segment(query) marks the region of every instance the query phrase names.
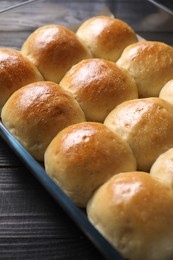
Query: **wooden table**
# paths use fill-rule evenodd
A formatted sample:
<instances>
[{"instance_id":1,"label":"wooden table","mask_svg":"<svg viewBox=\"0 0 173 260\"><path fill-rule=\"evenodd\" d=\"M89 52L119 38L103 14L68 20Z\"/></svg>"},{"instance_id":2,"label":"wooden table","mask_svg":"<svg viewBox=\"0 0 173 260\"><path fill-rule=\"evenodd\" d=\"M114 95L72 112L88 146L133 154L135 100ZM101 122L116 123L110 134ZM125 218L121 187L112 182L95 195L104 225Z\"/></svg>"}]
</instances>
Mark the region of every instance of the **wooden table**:
<instances>
[{"instance_id":1,"label":"wooden table","mask_svg":"<svg viewBox=\"0 0 173 260\"><path fill-rule=\"evenodd\" d=\"M10 149L4 141L0 137L0 259L35 260L40 259L44 260L63 259L103 259L98 251L65 213L60 207L31 174L17 157ZM61 7L64 6L64 11L66 15L63 21L64 25L70 20L71 26L80 20L87 18L97 13L104 13L111 10L115 16L128 22L135 30L140 35L149 40L158 40L163 41L169 44L173 44L173 17L160 10L146 0L133 0L91 1L60 1L56 1L47 1L50 6L49 10L42 10L43 18L51 19L51 13L55 2L59 3ZM14 9L6 14L4 12L0 14L0 46L12 47L20 49L21 44L29 33L46 21L40 19L40 23L34 24L34 14L39 11L31 8L26 9L22 13L20 9ZM25 1L16 1L7 0L5 1L0 1L0 10ZM75 17L71 10L75 10ZM57 20L63 17L59 16Z\"/></svg>"}]
</instances>

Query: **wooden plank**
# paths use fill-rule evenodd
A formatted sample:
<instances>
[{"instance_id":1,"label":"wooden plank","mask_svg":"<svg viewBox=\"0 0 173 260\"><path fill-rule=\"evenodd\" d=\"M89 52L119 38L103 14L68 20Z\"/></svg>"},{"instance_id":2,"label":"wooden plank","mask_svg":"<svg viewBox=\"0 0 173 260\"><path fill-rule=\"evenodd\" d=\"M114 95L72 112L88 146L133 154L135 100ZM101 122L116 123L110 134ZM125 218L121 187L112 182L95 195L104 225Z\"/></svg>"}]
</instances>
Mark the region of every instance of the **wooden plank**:
<instances>
[{"instance_id":1,"label":"wooden plank","mask_svg":"<svg viewBox=\"0 0 173 260\"><path fill-rule=\"evenodd\" d=\"M94 247L92 250L90 245L85 242L82 237L77 240L81 240L79 244L75 239L65 239L59 240L55 239L51 239L48 241L44 239L36 239L38 238L30 239L23 239L25 238L17 239L0 239L0 245L1 259L5 259L30 260L36 260L40 259L45 260L70 259L81 260L94 260L96 259L103 260L103 257L94 250ZM82 247L80 246L82 243Z\"/></svg>"}]
</instances>

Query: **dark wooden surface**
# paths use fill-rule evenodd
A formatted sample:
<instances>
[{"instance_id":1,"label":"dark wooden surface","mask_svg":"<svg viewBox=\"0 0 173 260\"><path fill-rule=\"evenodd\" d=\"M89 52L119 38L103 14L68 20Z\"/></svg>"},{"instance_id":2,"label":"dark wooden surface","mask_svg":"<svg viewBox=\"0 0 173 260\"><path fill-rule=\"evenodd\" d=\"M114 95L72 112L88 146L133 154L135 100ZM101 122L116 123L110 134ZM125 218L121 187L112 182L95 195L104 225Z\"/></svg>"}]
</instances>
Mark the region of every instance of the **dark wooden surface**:
<instances>
[{"instance_id":1,"label":"dark wooden surface","mask_svg":"<svg viewBox=\"0 0 173 260\"><path fill-rule=\"evenodd\" d=\"M60 259L102 259L102 256L92 244L44 189L9 148L4 141L0 137L0 259L9 259L26 260L43 259L47 260ZM115 16L128 22L135 30L139 34L149 40L158 40L163 41L169 44L173 44L173 17L158 9L146 0L82 1L60 1L48 1L45 9L43 4L40 18L38 20L38 11L41 4L34 8L27 7L21 10L15 9L6 13L0 13L0 46L13 47L19 49L22 43L29 33L39 26L47 22L52 21L53 14L55 13L54 6L58 2L61 9L61 15L56 17L55 22L59 21L66 25L72 26L81 21L96 14L106 13L111 10ZM24 1L6 1L0 0L0 10ZM46 8L49 3L49 9Z\"/></svg>"}]
</instances>

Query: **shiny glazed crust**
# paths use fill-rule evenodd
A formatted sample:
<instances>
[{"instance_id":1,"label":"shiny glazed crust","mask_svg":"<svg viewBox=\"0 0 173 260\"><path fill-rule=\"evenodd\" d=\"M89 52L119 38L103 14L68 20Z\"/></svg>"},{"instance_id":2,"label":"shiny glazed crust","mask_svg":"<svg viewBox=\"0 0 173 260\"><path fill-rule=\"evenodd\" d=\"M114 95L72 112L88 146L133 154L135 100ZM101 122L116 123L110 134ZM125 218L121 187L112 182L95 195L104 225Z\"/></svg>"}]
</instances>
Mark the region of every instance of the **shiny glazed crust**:
<instances>
[{"instance_id":1,"label":"shiny glazed crust","mask_svg":"<svg viewBox=\"0 0 173 260\"><path fill-rule=\"evenodd\" d=\"M39 70L42 74L46 80L54 81L54 82L58 83L65 74L71 67L82 59L91 58L91 55L89 51L85 46L78 38L74 32L65 27L58 25L53 25L49 25L43 26L39 28L31 34L29 36L24 43L21 49L22 53L28 57Z\"/></svg>"},{"instance_id":2,"label":"shiny glazed crust","mask_svg":"<svg viewBox=\"0 0 173 260\"><path fill-rule=\"evenodd\" d=\"M85 121L85 116L79 105L73 98L70 94L61 88L58 84L51 82L45 81L34 83L25 86L16 91L8 100L4 106L1 113L3 123L9 130L23 145L36 159L42 161L44 158L44 153L46 148L53 138L57 133L68 125Z\"/></svg>"},{"instance_id":3,"label":"shiny glazed crust","mask_svg":"<svg viewBox=\"0 0 173 260\"><path fill-rule=\"evenodd\" d=\"M118 106L109 114L105 120L104 124L110 128L114 132L119 134L125 141L127 141L132 149L137 160L138 170L149 171L151 166L159 155L169 149L173 146L173 106L169 103L157 97L151 98L137 99L124 102Z\"/></svg>"},{"instance_id":4,"label":"shiny glazed crust","mask_svg":"<svg viewBox=\"0 0 173 260\"><path fill-rule=\"evenodd\" d=\"M129 45L131 46L126 47L121 56L117 62L118 65L128 70L130 74L134 77L138 88L139 93L139 97L143 97L143 98L147 97L158 96L161 89L168 81L172 79L173 75L173 48L165 43L153 41L140 41L140 42Z\"/></svg>"},{"instance_id":5,"label":"shiny glazed crust","mask_svg":"<svg viewBox=\"0 0 173 260\"><path fill-rule=\"evenodd\" d=\"M129 74L126 70L119 68L115 63L102 59L93 58L84 60L73 66L66 74L61 81L60 84L63 88L69 90L77 101L78 101L83 110L88 121L92 121L103 122L105 118L116 106L124 101L136 98L138 98L138 92L135 81Z\"/></svg>"},{"instance_id":6,"label":"shiny glazed crust","mask_svg":"<svg viewBox=\"0 0 173 260\"><path fill-rule=\"evenodd\" d=\"M80 207L85 207L88 200L92 194L96 189L113 175L121 171L127 171L136 169L136 161L132 152L128 144L102 124L93 122L84 122L70 126L61 131L52 141L49 145L45 153L45 168L47 173L67 194L73 201L77 205Z\"/></svg>"},{"instance_id":7,"label":"shiny glazed crust","mask_svg":"<svg viewBox=\"0 0 173 260\"><path fill-rule=\"evenodd\" d=\"M87 212L89 219L93 224L121 253L125 259L134 260L171 260L173 255L173 249L172 245L173 241L173 190L169 188L150 176L148 173L142 172L129 172L127 173L120 173L112 177L108 182L103 185L94 193L87 206Z\"/></svg>"},{"instance_id":8,"label":"shiny glazed crust","mask_svg":"<svg viewBox=\"0 0 173 260\"><path fill-rule=\"evenodd\" d=\"M7 48L0 48L0 113L1 111L3 106L12 93L21 87L27 84L38 81L43 80L42 76L36 67L20 52L16 50Z\"/></svg>"},{"instance_id":9,"label":"shiny glazed crust","mask_svg":"<svg viewBox=\"0 0 173 260\"><path fill-rule=\"evenodd\" d=\"M110 17L104 16L97 16L91 18L87 20L81 25L77 31L77 35L82 39L91 51L93 57L101 58L113 61L115 61L119 58L125 47L133 43L138 41L135 33L131 27L126 23L122 20Z\"/></svg>"}]
</instances>

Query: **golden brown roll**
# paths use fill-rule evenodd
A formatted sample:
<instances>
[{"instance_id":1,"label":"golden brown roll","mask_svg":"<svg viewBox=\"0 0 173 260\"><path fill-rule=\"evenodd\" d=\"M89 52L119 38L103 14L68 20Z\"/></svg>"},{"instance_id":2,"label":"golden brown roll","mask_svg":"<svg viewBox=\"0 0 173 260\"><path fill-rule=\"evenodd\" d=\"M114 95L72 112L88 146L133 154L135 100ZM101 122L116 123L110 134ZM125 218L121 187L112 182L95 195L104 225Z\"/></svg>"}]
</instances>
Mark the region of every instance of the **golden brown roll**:
<instances>
[{"instance_id":1,"label":"golden brown roll","mask_svg":"<svg viewBox=\"0 0 173 260\"><path fill-rule=\"evenodd\" d=\"M84 122L70 126L62 130L52 141L49 145L45 153L45 168L47 173L62 189L70 197L74 203L80 207L85 207L89 198L95 190L97 188L115 174L121 171L127 171L136 169L136 161L132 152L128 144L102 124L94 122Z\"/></svg>"},{"instance_id":2,"label":"golden brown roll","mask_svg":"<svg viewBox=\"0 0 173 260\"><path fill-rule=\"evenodd\" d=\"M165 43L153 41L140 41L140 42L129 45L131 46L126 47L121 56L117 62L118 65L128 70L129 72L134 78L138 87L139 93L139 97L147 97L158 96L161 89L173 76L173 48Z\"/></svg>"},{"instance_id":3,"label":"golden brown roll","mask_svg":"<svg viewBox=\"0 0 173 260\"><path fill-rule=\"evenodd\" d=\"M74 32L64 26L56 25L50 24L52 25L46 25L41 27L36 30L31 34L29 36L25 41L21 49L22 53L26 55L40 71L46 80L54 81L54 82L58 83L64 75L72 66L78 62L83 59L90 58L91 54L84 44L80 41Z\"/></svg>"},{"instance_id":4,"label":"golden brown roll","mask_svg":"<svg viewBox=\"0 0 173 260\"><path fill-rule=\"evenodd\" d=\"M66 74L61 81L60 84L62 87L70 91L74 97L79 103L83 110L88 121L94 121L103 122L108 113L118 105L124 101L136 98L138 98L138 92L136 84L133 78L129 74L126 70L120 68L113 62L102 59L93 58L84 60L73 66Z\"/></svg>"},{"instance_id":5,"label":"golden brown roll","mask_svg":"<svg viewBox=\"0 0 173 260\"><path fill-rule=\"evenodd\" d=\"M93 224L110 242L114 246L115 246L124 257L124 259L133 260L171 260L173 256L173 249L172 245L173 241L173 191L169 188L150 176L150 175L144 172L130 172L126 173L121 173L114 176L106 183L98 189L90 200L87 206L87 212L89 219Z\"/></svg>"},{"instance_id":6,"label":"golden brown roll","mask_svg":"<svg viewBox=\"0 0 173 260\"><path fill-rule=\"evenodd\" d=\"M62 89L58 84L52 82L46 81L34 83L25 86L13 93L4 106L1 115L3 123L6 127L23 145L38 161L43 161L44 157L44 152L48 145L57 133L68 125L77 123L85 121L85 116L78 103L74 99L71 94Z\"/></svg>"},{"instance_id":7,"label":"golden brown roll","mask_svg":"<svg viewBox=\"0 0 173 260\"><path fill-rule=\"evenodd\" d=\"M169 103L157 97L150 98L138 99L124 102L115 108L106 118L104 124L110 128L114 132L119 134L124 140L128 142L137 160L138 170L149 171L151 166L159 155L172 147L173 147L173 106Z\"/></svg>"},{"instance_id":8,"label":"golden brown roll","mask_svg":"<svg viewBox=\"0 0 173 260\"><path fill-rule=\"evenodd\" d=\"M154 163L151 168L150 173L151 175L159 180L169 186L173 189L173 148L170 149L159 156Z\"/></svg>"},{"instance_id":9,"label":"golden brown roll","mask_svg":"<svg viewBox=\"0 0 173 260\"><path fill-rule=\"evenodd\" d=\"M173 79L171 79L171 80L166 83L162 88L160 92L159 97L171 103L172 105L173 103ZM173 76L171 77L173 78Z\"/></svg>"},{"instance_id":10,"label":"golden brown roll","mask_svg":"<svg viewBox=\"0 0 173 260\"><path fill-rule=\"evenodd\" d=\"M106 59L108 60L115 61L119 58L125 47L129 46L128 45L137 41L137 37L133 29L126 23L122 20L106 16L95 16L83 22L76 32L78 36L82 39L91 51L93 57Z\"/></svg>"},{"instance_id":11,"label":"golden brown roll","mask_svg":"<svg viewBox=\"0 0 173 260\"><path fill-rule=\"evenodd\" d=\"M7 48L0 48L0 113L3 106L12 93L21 87L27 84L38 81L43 80L42 76L36 67L23 55L18 51L13 49Z\"/></svg>"}]
</instances>

